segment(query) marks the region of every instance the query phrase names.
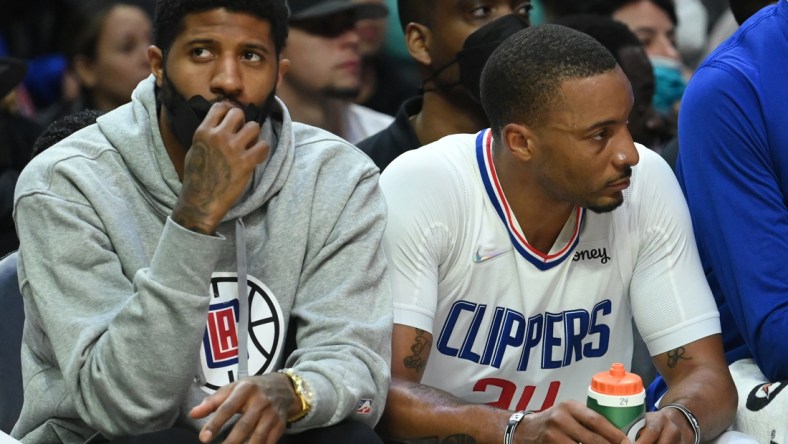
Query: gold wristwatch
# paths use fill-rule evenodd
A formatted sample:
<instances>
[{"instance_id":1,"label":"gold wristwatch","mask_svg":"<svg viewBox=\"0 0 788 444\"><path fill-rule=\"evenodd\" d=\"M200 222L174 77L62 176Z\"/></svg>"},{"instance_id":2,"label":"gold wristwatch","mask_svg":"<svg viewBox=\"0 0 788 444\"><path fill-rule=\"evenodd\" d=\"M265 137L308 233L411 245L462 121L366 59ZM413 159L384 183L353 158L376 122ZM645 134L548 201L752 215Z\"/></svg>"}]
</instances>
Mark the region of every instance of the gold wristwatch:
<instances>
[{"instance_id":1,"label":"gold wristwatch","mask_svg":"<svg viewBox=\"0 0 788 444\"><path fill-rule=\"evenodd\" d=\"M288 426L304 418L310 411L312 407L313 395L306 382L290 368L278 370L289 378L295 393L298 397L301 403L301 411L295 415L287 419Z\"/></svg>"}]
</instances>

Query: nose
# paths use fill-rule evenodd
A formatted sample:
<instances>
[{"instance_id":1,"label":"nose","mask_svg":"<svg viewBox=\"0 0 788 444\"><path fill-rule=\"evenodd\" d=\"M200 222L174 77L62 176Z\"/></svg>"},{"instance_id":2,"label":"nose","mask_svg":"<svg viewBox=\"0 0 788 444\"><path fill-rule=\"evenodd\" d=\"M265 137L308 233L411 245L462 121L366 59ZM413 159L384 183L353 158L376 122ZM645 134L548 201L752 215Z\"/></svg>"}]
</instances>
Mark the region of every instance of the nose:
<instances>
[{"instance_id":1,"label":"nose","mask_svg":"<svg viewBox=\"0 0 788 444\"><path fill-rule=\"evenodd\" d=\"M219 95L230 97L238 96L243 90L243 78L237 57L227 55L220 57L215 63L209 86L212 93Z\"/></svg>"},{"instance_id":2,"label":"nose","mask_svg":"<svg viewBox=\"0 0 788 444\"><path fill-rule=\"evenodd\" d=\"M358 47L361 39L360 34L357 27L352 27L342 33L338 36L338 40L340 41L342 46Z\"/></svg>"},{"instance_id":3,"label":"nose","mask_svg":"<svg viewBox=\"0 0 788 444\"><path fill-rule=\"evenodd\" d=\"M613 157L613 162L618 169L624 169L636 165L639 161L639 155L635 147L633 139L628 129L624 127L615 141L615 147Z\"/></svg>"}]
</instances>

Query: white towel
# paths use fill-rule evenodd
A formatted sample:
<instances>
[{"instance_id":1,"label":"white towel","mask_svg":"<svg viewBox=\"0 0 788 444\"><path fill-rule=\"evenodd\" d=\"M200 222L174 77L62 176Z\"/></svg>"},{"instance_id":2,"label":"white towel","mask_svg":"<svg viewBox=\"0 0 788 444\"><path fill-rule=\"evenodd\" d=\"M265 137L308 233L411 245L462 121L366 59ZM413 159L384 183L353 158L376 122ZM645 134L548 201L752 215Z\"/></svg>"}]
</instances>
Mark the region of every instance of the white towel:
<instances>
[{"instance_id":1,"label":"white towel","mask_svg":"<svg viewBox=\"0 0 788 444\"><path fill-rule=\"evenodd\" d=\"M760 444L788 444L788 388L788 380L773 382L768 381L752 359L744 359L733 363L729 367L738 392L738 406L736 418L732 428L756 438Z\"/></svg>"}]
</instances>

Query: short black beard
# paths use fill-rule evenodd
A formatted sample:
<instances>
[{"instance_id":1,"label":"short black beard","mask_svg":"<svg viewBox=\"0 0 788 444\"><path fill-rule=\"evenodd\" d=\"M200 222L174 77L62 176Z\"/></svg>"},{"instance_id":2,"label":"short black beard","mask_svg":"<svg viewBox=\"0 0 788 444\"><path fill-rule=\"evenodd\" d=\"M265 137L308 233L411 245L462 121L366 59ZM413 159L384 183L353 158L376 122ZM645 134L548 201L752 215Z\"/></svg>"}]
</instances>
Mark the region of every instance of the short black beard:
<instances>
[{"instance_id":1,"label":"short black beard","mask_svg":"<svg viewBox=\"0 0 788 444\"><path fill-rule=\"evenodd\" d=\"M274 87L269 95L260 105L250 104L242 106L236 98L228 96L218 96L209 101L204 97L196 95L187 100L179 91L165 73L163 77L162 87L156 87L156 94L157 106L163 111L167 113L170 129L184 148L190 149L194 133L206 116L212 104L228 100L240 105L245 114L246 121L256 121L262 126L270 116L276 102L275 98L276 88Z\"/></svg>"},{"instance_id":2,"label":"short black beard","mask_svg":"<svg viewBox=\"0 0 788 444\"><path fill-rule=\"evenodd\" d=\"M590 210L595 213L599 214L611 212L616 209L623 204L623 198L622 200L608 205L602 206L586 207Z\"/></svg>"}]
</instances>

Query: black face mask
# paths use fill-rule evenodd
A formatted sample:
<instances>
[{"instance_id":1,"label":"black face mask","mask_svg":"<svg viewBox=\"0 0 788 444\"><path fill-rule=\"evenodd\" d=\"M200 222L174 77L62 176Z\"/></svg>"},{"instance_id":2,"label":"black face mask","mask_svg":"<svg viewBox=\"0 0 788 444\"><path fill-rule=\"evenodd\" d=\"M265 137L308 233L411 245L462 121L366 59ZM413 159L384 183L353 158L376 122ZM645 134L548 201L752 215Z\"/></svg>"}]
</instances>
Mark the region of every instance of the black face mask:
<instances>
[{"instance_id":1,"label":"black face mask","mask_svg":"<svg viewBox=\"0 0 788 444\"><path fill-rule=\"evenodd\" d=\"M194 96L187 100L176 88L165 74L163 85L157 92L157 100L169 117L170 128L181 145L187 149L191 147L194 134L197 128L205 118L213 103L199 95ZM255 121L262 125L269 116L275 102L275 89L260 107L250 104L242 108L245 115L245 121ZM226 99L220 96L214 103Z\"/></svg>"},{"instance_id":2,"label":"black face mask","mask_svg":"<svg viewBox=\"0 0 788 444\"><path fill-rule=\"evenodd\" d=\"M475 101L480 102L480 86L481 74L485 63L496 48L508 37L529 26L528 21L518 14L507 14L483 26L472 33L465 39L462 50L457 54L456 58L431 74L424 82L425 83L433 79L451 65L457 63L459 67L459 82L441 87L440 88L450 88L459 85L463 86ZM428 89L424 88L423 91L433 91L439 88Z\"/></svg>"}]
</instances>

